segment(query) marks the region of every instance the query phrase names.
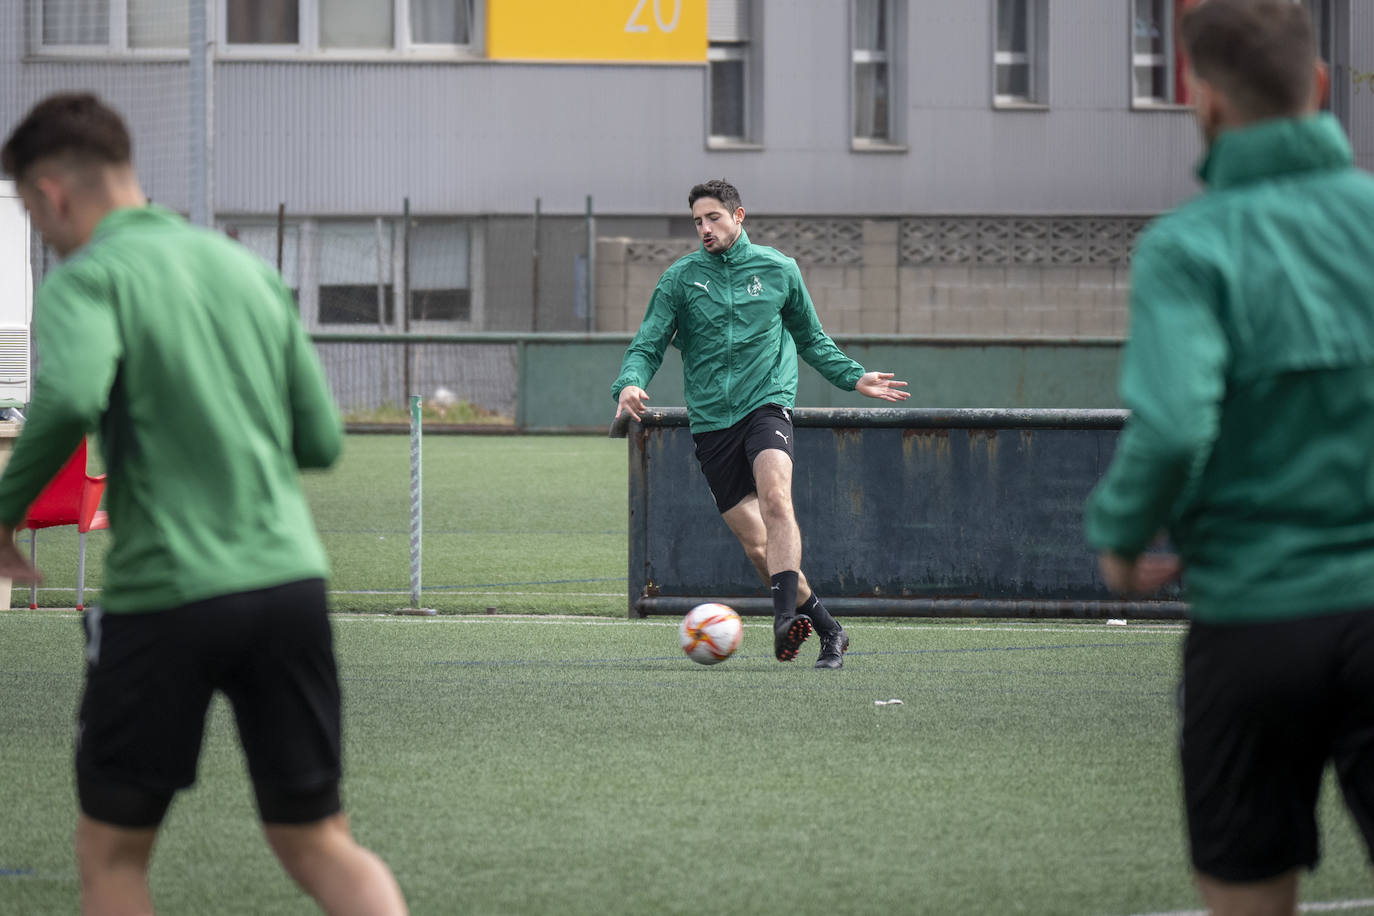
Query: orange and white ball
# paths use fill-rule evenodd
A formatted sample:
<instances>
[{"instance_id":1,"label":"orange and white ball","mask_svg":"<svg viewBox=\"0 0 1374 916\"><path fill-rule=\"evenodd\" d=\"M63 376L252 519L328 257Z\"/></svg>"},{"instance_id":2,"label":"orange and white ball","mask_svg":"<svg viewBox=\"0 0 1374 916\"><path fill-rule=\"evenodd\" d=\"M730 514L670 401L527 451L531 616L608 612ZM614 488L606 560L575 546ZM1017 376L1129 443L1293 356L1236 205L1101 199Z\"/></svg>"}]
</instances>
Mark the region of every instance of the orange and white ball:
<instances>
[{"instance_id":1,"label":"orange and white ball","mask_svg":"<svg viewBox=\"0 0 1374 916\"><path fill-rule=\"evenodd\" d=\"M680 645L687 656L696 662L705 665L713 665L725 660L736 651L742 641L742 622L736 611L725 605L714 602L695 606L684 618L679 628Z\"/></svg>"}]
</instances>

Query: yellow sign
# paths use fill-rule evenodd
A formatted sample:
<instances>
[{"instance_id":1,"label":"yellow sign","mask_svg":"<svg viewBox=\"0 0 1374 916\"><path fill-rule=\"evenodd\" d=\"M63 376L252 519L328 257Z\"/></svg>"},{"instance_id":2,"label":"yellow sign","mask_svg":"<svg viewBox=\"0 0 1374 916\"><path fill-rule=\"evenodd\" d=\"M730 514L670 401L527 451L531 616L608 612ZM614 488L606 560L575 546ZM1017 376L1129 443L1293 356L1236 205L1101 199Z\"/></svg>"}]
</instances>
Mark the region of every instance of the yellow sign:
<instances>
[{"instance_id":1,"label":"yellow sign","mask_svg":"<svg viewBox=\"0 0 1374 916\"><path fill-rule=\"evenodd\" d=\"M492 59L522 60L702 63L707 59L707 0L486 0L487 56Z\"/></svg>"}]
</instances>

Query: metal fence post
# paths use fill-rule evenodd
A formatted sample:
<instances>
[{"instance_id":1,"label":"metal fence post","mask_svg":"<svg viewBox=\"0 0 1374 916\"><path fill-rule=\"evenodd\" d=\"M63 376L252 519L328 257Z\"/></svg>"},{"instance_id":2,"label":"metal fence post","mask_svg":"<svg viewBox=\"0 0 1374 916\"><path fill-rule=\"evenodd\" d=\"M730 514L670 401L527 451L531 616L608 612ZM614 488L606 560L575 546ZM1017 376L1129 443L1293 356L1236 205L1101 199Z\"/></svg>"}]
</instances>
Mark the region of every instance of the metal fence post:
<instances>
[{"instance_id":1,"label":"metal fence post","mask_svg":"<svg viewBox=\"0 0 1374 916\"><path fill-rule=\"evenodd\" d=\"M421 607L422 553L422 472L421 451L422 399L419 395L410 395L410 473L411 477L410 534L409 550L410 556L410 605L398 613L421 616L435 615L435 610Z\"/></svg>"}]
</instances>

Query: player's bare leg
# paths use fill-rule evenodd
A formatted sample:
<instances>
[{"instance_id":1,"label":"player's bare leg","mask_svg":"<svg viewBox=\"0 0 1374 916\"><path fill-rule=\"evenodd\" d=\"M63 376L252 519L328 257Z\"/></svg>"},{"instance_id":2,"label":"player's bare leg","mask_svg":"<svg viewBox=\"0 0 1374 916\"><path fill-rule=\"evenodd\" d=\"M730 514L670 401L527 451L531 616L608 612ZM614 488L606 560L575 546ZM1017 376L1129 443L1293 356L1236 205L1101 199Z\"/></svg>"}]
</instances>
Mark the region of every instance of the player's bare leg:
<instances>
[{"instance_id":1,"label":"player's bare leg","mask_svg":"<svg viewBox=\"0 0 1374 916\"><path fill-rule=\"evenodd\" d=\"M792 460L786 452L779 449L765 449L756 456L753 467L759 509L766 532L766 562L769 576L786 571L799 571L801 556L801 536L792 505Z\"/></svg>"},{"instance_id":2,"label":"player's bare leg","mask_svg":"<svg viewBox=\"0 0 1374 916\"><path fill-rule=\"evenodd\" d=\"M1196 876L1196 882L1205 902L1213 916L1294 916L1298 911L1299 869L1294 869L1268 881L1248 883L1236 883L1226 882L1200 874Z\"/></svg>"},{"instance_id":3,"label":"player's bare leg","mask_svg":"<svg viewBox=\"0 0 1374 916\"><path fill-rule=\"evenodd\" d=\"M756 456L752 467L757 497L758 508L766 534L764 561L772 591L774 610L774 656L781 661L791 661L811 633L812 625L810 617L797 611L800 587L801 536L792 508L791 493L792 460L786 452L776 449L765 449Z\"/></svg>"},{"instance_id":4,"label":"player's bare leg","mask_svg":"<svg viewBox=\"0 0 1374 916\"><path fill-rule=\"evenodd\" d=\"M264 829L270 846L290 876L331 916L404 916L408 911L399 887L388 866L377 856L354 840L345 814L340 813L316 822L299 825L265 824Z\"/></svg>"},{"instance_id":5,"label":"player's bare leg","mask_svg":"<svg viewBox=\"0 0 1374 916\"><path fill-rule=\"evenodd\" d=\"M770 584L771 579L767 559L767 530L763 520L757 495L752 494L722 514L722 518L741 544L764 584ZM799 571L797 607L802 607L810 598L811 590L803 572Z\"/></svg>"},{"instance_id":6,"label":"player's bare leg","mask_svg":"<svg viewBox=\"0 0 1374 916\"><path fill-rule=\"evenodd\" d=\"M81 908L84 916L149 916L154 913L147 881L149 863L157 832L156 828L136 829L123 828L93 819L79 814L75 835L75 849L81 888Z\"/></svg>"}]
</instances>

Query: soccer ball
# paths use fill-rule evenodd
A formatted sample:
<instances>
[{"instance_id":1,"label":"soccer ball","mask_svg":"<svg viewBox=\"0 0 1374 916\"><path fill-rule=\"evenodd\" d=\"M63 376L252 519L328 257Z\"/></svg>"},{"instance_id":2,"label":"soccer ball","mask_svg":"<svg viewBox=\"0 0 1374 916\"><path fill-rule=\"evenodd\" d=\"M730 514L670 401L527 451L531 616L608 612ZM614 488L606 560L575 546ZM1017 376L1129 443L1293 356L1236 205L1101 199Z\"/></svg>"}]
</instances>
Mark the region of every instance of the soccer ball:
<instances>
[{"instance_id":1,"label":"soccer ball","mask_svg":"<svg viewBox=\"0 0 1374 916\"><path fill-rule=\"evenodd\" d=\"M685 616L679 628L679 639L681 647L688 657L699 664L714 665L726 659L736 651L742 639L742 623L738 614L730 607L715 602L696 606Z\"/></svg>"}]
</instances>

